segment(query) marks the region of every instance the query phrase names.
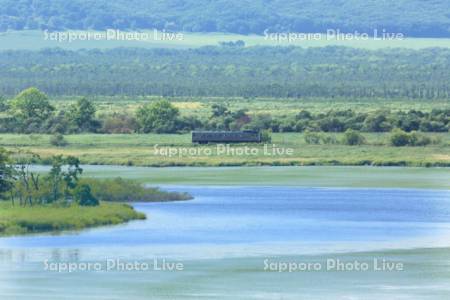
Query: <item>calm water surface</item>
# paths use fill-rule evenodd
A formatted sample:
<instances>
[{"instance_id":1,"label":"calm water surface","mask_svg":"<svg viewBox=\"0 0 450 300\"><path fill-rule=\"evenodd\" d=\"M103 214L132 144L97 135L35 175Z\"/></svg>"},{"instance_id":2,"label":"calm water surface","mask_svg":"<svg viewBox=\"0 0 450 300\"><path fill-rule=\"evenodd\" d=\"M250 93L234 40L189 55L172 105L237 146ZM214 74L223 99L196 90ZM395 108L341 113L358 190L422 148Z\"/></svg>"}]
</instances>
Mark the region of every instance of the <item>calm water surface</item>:
<instances>
[{"instance_id":1,"label":"calm water surface","mask_svg":"<svg viewBox=\"0 0 450 300\"><path fill-rule=\"evenodd\" d=\"M136 209L147 214L149 219L122 225L54 235L41 235L0 239L0 299L380 299L450 299L450 191L394 189L366 189L271 187L203 187L179 186L166 188L173 190L187 191L196 197L193 201L168 203L136 204ZM136 261L150 265L150 270L111 271L99 270L68 272L45 271L45 263L98 263L106 266L107 259L131 263ZM323 269L285 272L267 268L269 262L273 268L281 263L312 264L320 265ZM357 262L366 263L371 267L367 271L326 269L328 260L350 263ZM390 263L403 264L403 271L373 270L373 262L384 260ZM183 264L184 271L154 270L155 260L160 267L164 258L169 265L177 262Z\"/></svg>"}]
</instances>

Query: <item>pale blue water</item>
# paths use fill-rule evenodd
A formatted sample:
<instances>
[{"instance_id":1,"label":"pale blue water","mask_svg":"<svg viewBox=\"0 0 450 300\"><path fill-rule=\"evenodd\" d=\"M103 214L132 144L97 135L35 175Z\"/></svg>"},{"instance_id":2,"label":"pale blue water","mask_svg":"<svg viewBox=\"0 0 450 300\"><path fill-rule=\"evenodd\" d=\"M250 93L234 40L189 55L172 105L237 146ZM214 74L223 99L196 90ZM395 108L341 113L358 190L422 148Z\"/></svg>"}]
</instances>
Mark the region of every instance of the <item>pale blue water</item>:
<instances>
[{"instance_id":1,"label":"pale blue water","mask_svg":"<svg viewBox=\"0 0 450 300\"><path fill-rule=\"evenodd\" d=\"M190 192L196 199L185 202L135 204L136 209L147 214L148 219L123 225L55 235L41 235L0 239L0 299L238 299L377 299L384 296L390 299L450 299L450 191L391 189L359 189L272 187L200 187L182 186L166 188ZM405 270L392 272L358 271L278 272L264 270L264 259L276 262L323 262L330 258L352 261L372 262L374 258L403 263ZM99 262L118 258L128 261L153 262L154 258L184 263L184 271L114 271L59 273L44 270L44 261L57 262Z\"/></svg>"}]
</instances>

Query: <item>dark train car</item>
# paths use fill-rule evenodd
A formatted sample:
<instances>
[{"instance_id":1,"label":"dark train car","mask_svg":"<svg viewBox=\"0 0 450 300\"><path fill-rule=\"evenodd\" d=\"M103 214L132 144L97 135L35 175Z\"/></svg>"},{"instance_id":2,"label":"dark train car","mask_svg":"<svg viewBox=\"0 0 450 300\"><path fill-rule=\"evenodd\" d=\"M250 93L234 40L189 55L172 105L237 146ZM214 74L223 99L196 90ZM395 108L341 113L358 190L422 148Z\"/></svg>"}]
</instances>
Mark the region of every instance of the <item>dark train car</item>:
<instances>
[{"instance_id":1,"label":"dark train car","mask_svg":"<svg viewBox=\"0 0 450 300\"><path fill-rule=\"evenodd\" d=\"M260 132L254 131L192 131L192 142L201 144L214 143L261 143L261 136Z\"/></svg>"}]
</instances>

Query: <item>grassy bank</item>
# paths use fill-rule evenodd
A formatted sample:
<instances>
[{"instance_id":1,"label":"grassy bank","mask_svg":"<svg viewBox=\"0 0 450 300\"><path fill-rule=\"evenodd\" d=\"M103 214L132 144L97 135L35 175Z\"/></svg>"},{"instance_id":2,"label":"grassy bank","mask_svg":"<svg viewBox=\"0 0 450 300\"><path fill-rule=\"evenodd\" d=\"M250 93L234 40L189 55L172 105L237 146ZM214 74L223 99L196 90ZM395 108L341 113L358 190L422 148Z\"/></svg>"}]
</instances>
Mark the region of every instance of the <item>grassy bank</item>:
<instances>
[{"instance_id":1,"label":"grassy bank","mask_svg":"<svg viewBox=\"0 0 450 300\"><path fill-rule=\"evenodd\" d=\"M123 223L133 220L141 219L145 219L145 215L137 212L130 206L125 204L115 204L102 202L98 207L84 207L73 205L68 207L54 206L40 206L28 207L12 206L11 203L4 202L0 204L0 236L24 234L44 232L51 232L67 230L79 230L85 228L107 225L111 225Z\"/></svg>"},{"instance_id":2,"label":"grassy bank","mask_svg":"<svg viewBox=\"0 0 450 300\"><path fill-rule=\"evenodd\" d=\"M439 144L422 147L397 147L389 146L387 142L389 134L373 134L365 133L367 144L359 146L349 146L337 144L327 145L310 145L305 142L303 133L280 133L272 135L272 142L277 148L292 149L292 156L286 153L274 155L271 144L266 153L263 145L247 145L256 148L255 154L245 154L239 155L238 150L246 145L236 145L231 147L237 151L224 153L218 152L217 145L193 145L190 140L190 134L177 135L135 134L115 134L107 135L93 134L75 135L65 136L69 146L63 147L57 147L50 145L50 135L24 135L4 134L0 135L0 145L10 150L22 149L31 151L40 155L44 164L53 155L60 154L78 156L83 164L118 165L153 166L248 166L275 165L283 166L298 165L363 165L386 166L450 166L450 134L426 134L441 140ZM184 148L189 154L176 154L172 155L161 153L161 151L177 151ZM339 140L343 134L329 134ZM154 151L157 144L158 150Z\"/></svg>"}]
</instances>

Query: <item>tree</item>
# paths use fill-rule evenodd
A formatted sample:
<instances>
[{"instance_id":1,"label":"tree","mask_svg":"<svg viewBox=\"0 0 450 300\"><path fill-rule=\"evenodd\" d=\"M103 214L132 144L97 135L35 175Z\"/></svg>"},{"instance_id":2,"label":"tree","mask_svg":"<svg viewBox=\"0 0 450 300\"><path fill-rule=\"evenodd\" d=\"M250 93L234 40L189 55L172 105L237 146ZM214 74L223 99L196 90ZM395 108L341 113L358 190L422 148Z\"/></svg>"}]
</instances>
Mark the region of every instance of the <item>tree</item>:
<instances>
[{"instance_id":1,"label":"tree","mask_svg":"<svg viewBox=\"0 0 450 300\"><path fill-rule=\"evenodd\" d=\"M46 94L43 93L36 88L32 87L27 89L23 91L19 94L13 99L12 104L13 108L18 115L19 116L27 120L32 119L41 120L41 121L45 120L51 116L54 110L54 108L50 103Z\"/></svg>"},{"instance_id":2,"label":"tree","mask_svg":"<svg viewBox=\"0 0 450 300\"><path fill-rule=\"evenodd\" d=\"M9 105L7 101L4 97L0 95L0 112L3 112L8 110L9 109Z\"/></svg>"},{"instance_id":3,"label":"tree","mask_svg":"<svg viewBox=\"0 0 450 300\"><path fill-rule=\"evenodd\" d=\"M364 127L365 131L372 132L384 132L389 131L392 127L388 120L387 116L390 112L380 111L370 115L365 119L364 123Z\"/></svg>"},{"instance_id":4,"label":"tree","mask_svg":"<svg viewBox=\"0 0 450 300\"><path fill-rule=\"evenodd\" d=\"M67 198L71 195L70 191L76 188L79 179L79 175L81 175L83 171L83 170L80 166L80 162L78 158L73 156L69 156L65 159L65 163L67 166L67 170L63 173L63 177L65 184L65 191L64 193Z\"/></svg>"},{"instance_id":5,"label":"tree","mask_svg":"<svg viewBox=\"0 0 450 300\"><path fill-rule=\"evenodd\" d=\"M61 196L61 187L63 180L62 166L64 165L64 161L63 157L60 155L58 156L54 156L52 159L52 167L49 173L48 178L48 182L50 183L51 189L51 200L53 201L57 201Z\"/></svg>"},{"instance_id":6,"label":"tree","mask_svg":"<svg viewBox=\"0 0 450 300\"><path fill-rule=\"evenodd\" d=\"M13 183L14 179L13 174L13 168L8 164L9 160L9 156L6 150L2 148L0 148L0 198L3 198L5 193L10 192L14 184Z\"/></svg>"},{"instance_id":7,"label":"tree","mask_svg":"<svg viewBox=\"0 0 450 300\"><path fill-rule=\"evenodd\" d=\"M97 206L100 204L99 203L98 199L94 197L91 191L91 187L87 184L80 184L75 190L74 194L75 198L75 199L79 205L84 206Z\"/></svg>"},{"instance_id":8,"label":"tree","mask_svg":"<svg viewBox=\"0 0 450 300\"><path fill-rule=\"evenodd\" d=\"M83 131L95 132L100 126L100 122L95 119L96 109L94 103L86 98L83 97L70 107L69 112L69 117L74 126L77 127L78 130Z\"/></svg>"},{"instance_id":9,"label":"tree","mask_svg":"<svg viewBox=\"0 0 450 300\"><path fill-rule=\"evenodd\" d=\"M177 119L179 115L179 110L172 105L169 101L165 100L161 100L153 103L147 104L137 110L136 117L140 132L147 133L151 132L160 133L173 133L176 129Z\"/></svg>"},{"instance_id":10,"label":"tree","mask_svg":"<svg viewBox=\"0 0 450 300\"><path fill-rule=\"evenodd\" d=\"M211 106L212 110L212 118L216 117L220 117L228 114L229 112L227 107L221 104L214 104Z\"/></svg>"},{"instance_id":11,"label":"tree","mask_svg":"<svg viewBox=\"0 0 450 300\"><path fill-rule=\"evenodd\" d=\"M19 197L20 205L26 206L27 202L31 207L38 199L40 195L40 190L39 179L40 175L36 173L31 171L31 167L34 162L40 157L33 153L26 151L20 151L17 153L15 153L15 161L14 172L17 179L17 183L15 186L16 191Z\"/></svg>"},{"instance_id":12,"label":"tree","mask_svg":"<svg viewBox=\"0 0 450 300\"><path fill-rule=\"evenodd\" d=\"M51 201L56 201L60 199L64 196L66 199L71 196L71 191L77 187L79 176L83 171L79 164L80 163L78 158L71 156L65 158L60 155L52 157L52 167L49 173L47 180L50 184L51 196Z\"/></svg>"}]
</instances>

